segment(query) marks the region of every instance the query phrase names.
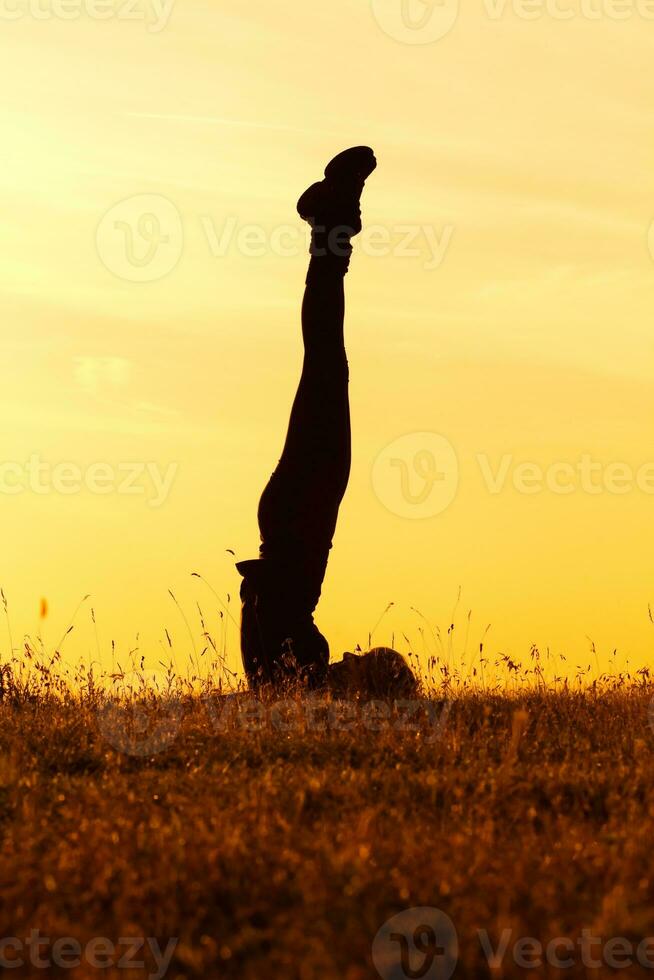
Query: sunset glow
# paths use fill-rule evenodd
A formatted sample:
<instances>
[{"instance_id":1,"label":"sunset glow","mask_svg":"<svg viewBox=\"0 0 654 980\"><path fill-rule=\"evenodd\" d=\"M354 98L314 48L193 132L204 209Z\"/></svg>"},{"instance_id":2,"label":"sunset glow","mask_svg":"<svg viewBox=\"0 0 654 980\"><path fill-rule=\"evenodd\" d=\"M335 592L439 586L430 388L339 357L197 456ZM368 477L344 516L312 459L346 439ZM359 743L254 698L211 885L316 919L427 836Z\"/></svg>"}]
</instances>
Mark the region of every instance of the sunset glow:
<instances>
[{"instance_id":1,"label":"sunset glow","mask_svg":"<svg viewBox=\"0 0 654 980\"><path fill-rule=\"evenodd\" d=\"M651 517L654 500L652 297L654 293L654 158L651 135L651 24L644 4L617 18L611 6L568 4L573 16L559 20L551 4L528 18L524 4L465 3L431 15L454 18L442 37L420 44L385 3L339 0L324 4L181 0L136 7L128 18L123 4L47 6L4 4L1 24L4 150L1 175L4 329L0 395L4 425L0 503L4 588L15 650L27 633L54 650L86 594L62 649L68 659L98 660L105 666L137 649L151 667L169 655L165 628L181 670L194 649L176 597L202 650L197 602L213 635L226 641L230 667L238 672L238 576L233 563L257 553L256 501L279 456L301 361L299 310L307 258L306 230L295 211L296 198L343 146L372 145L380 162L363 195L363 228L346 282L354 449L353 470L316 619L336 656L372 639L423 654L436 648L424 619L439 629L455 657L474 655L489 623L485 650L527 661L532 644L568 659L557 670L647 664L654 630L647 608L654 595ZM427 25L431 7L414 0Z\"/></svg>"}]
</instances>

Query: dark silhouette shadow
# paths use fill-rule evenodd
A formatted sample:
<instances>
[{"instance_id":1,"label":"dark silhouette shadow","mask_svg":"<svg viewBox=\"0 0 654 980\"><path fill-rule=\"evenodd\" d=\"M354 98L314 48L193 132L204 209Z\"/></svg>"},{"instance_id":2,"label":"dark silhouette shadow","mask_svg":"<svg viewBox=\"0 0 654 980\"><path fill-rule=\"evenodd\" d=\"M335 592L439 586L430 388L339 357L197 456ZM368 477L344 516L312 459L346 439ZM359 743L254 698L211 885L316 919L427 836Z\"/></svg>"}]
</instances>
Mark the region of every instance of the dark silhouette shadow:
<instances>
[{"instance_id":1,"label":"dark silhouette shadow","mask_svg":"<svg viewBox=\"0 0 654 980\"><path fill-rule=\"evenodd\" d=\"M372 149L357 146L338 155L326 168L324 180L311 186L300 198L297 211L312 226L311 255L302 308L304 360L282 456L260 499L258 514L261 542L259 559L236 564L243 579L241 590L242 607L241 646L244 667L250 687L299 681L314 689L328 684L329 645L312 618L319 599L340 505L348 483L351 460L351 439L348 385L348 366L344 341L344 280L352 252L351 239L361 231L360 197L366 180L377 166Z\"/></svg>"}]
</instances>

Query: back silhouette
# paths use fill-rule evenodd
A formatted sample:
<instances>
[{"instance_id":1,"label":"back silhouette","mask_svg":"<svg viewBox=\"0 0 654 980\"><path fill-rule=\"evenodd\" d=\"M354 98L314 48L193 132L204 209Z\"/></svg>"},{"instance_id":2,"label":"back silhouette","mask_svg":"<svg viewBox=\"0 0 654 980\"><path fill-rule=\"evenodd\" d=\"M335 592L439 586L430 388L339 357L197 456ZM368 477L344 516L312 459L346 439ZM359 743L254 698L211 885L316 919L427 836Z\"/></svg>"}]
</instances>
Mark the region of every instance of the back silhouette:
<instances>
[{"instance_id":1,"label":"back silhouette","mask_svg":"<svg viewBox=\"0 0 654 980\"><path fill-rule=\"evenodd\" d=\"M259 500L258 519L261 539L259 559L237 563L242 578L241 652L250 688L299 681L314 690L329 684L329 645L312 618L319 599L340 507L349 479L351 460L351 436L348 385L349 378L344 339L344 281L352 253L351 239L361 231L360 197L366 180L378 165L369 147L354 147L336 156L326 168L324 180L311 186L298 201L298 213L312 226L311 255L302 306L303 366L281 458ZM355 664L343 662L335 667L332 686L342 694L346 686L357 692L370 672L362 662L357 681Z\"/></svg>"}]
</instances>

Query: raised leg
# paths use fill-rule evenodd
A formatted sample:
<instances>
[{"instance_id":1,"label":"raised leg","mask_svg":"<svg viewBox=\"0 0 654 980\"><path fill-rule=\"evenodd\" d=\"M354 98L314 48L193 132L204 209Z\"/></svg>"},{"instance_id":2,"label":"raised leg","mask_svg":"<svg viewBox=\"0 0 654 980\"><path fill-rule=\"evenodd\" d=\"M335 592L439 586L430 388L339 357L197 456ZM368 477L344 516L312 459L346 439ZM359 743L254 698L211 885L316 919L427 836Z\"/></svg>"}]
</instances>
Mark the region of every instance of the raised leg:
<instances>
[{"instance_id":1,"label":"raised leg","mask_svg":"<svg viewBox=\"0 0 654 980\"><path fill-rule=\"evenodd\" d=\"M251 686L299 679L314 687L325 683L330 648L312 619L320 595L340 505L348 483L351 461L351 441L347 361L344 342L344 281L352 248L349 240L361 230L359 200L365 179L377 165L371 150L360 147L341 154L327 167L325 181L312 186L299 201L298 210L312 225L312 255L302 309L304 363L281 458L260 499L258 515L261 538L260 559L237 564L243 577L241 644L244 666Z\"/></svg>"},{"instance_id":2,"label":"raised leg","mask_svg":"<svg viewBox=\"0 0 654 980\"><path fill-rule=\"evenodd\" d=\"M262 557L274 558L283 555L313 552L321 555L325 565L336 525L339 507L347 486L351 462L351 437L348 389L348 367L344 343L344 287L342 275L324 274L315 269L310 271L302 308L302 325L305 351L302 374L291 412L287 437L279 464L263 493L259 506Z\"/></svg>"}]
</instances>

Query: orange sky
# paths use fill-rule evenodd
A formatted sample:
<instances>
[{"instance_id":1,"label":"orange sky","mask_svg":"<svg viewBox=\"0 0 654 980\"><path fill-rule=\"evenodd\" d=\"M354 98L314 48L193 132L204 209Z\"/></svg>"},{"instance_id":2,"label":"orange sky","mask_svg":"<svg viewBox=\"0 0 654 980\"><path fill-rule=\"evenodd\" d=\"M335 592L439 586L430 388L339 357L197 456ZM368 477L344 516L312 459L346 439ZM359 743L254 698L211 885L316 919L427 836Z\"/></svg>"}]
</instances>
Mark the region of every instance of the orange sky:
<instances>
[{"instance_id":1,"label":"orange sky","mask_svg":"<svg viewBox=\"0 0 654 980\"><path fill-rule=\"evenodd\" d=\"M648 87L651 54L646 5L585 4L548 2L535 19L519 2L431 6L390 0L335 0L327 5L140 0L129 18L122 2L4 0L0 44L6 107L3 111L2 219L4 335L0 395L4 423L0 503L3 558L0 581L9 600L14 638L37 631L39 598L50 599L43 642L53 649L82 596L90 592L98 623L98 643L86 606L66 644L67 655L108 659L111 637L123 657L137 645L156 664L167 625L181 666L190 654L186 628L167 591L176 593L200 642L195 601L218 631L217 601L190 572L201 571L238 617L235 560L257 554L256 502L280 452L301 358L298 318L306 255L294 201L336 151L354 143L370 143L380 162L363 198L366 226L347 283L355 458L317 621L337 654L366 640L389 602L395 602L373 639L423 648L415 609L446 631L461 586L460 627L471 607L470 650L492 622L487 649L525 659L533 642L580 663L607 665L614 647L636 667L647 662L651 641L652 559L652 335L654 176ZM227 635L232 667L238 664L236 627ZM596 642L599 660L589 657L589 636Z\"/></svg>"}]
</instances>

